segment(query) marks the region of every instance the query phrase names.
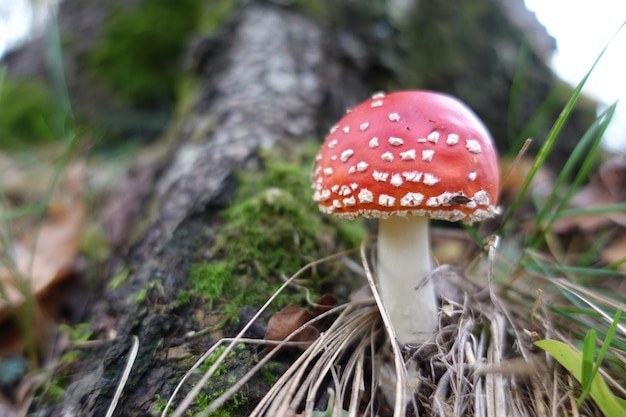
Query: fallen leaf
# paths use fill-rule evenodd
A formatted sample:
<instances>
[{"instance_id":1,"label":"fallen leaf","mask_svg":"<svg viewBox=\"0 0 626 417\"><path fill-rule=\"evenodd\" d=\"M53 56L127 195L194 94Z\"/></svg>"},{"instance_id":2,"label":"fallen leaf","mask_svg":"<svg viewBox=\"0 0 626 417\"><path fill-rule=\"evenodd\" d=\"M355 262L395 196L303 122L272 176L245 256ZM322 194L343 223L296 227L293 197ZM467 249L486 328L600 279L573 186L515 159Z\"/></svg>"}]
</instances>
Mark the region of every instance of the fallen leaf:
<instances>
[{"instance_id":1,"label":"fallen leaf","mask_svg":"<svg viewBox=\"0 0 626 417\"><path fill-rule=\"evenodd\" d=\"M312 313L316 316L321 314L329 310L337 304L337 299L330 294L323 294L318 300L312 307Z\"/></svg>"},{"instance_id":2,"label":"fallen leaf","mask_svg":"<svg viewBox=\"0 0 626 417\"><path fill-rule=\"evenodd\" d=\"M265 340L278 341L282 341L287 340L297 342L310 342L316 339L319 335L321 325L319 322L309 323L314 319L321 314L329 310L336 304L336 300L333 296L326 294L320 298L310 311L295 305L290 305L284 308L273 315L268 322ZM288 337L303 326L305 326L302 330L290 338ZM272 344L268 344L267 349L272 350L277 347Z\"/></svg>"},{"instance_id":3,"label":"fallen leaf","mask_svg":"<svg viewBox=\"0 0 626 417\"><path fill-rule=\"evenodd\" d=\"M79 251L83 225L86 213L86 206L82 193L82 185L78 183L82 180L83 167L70 170L64 186L71 189L70 193L50 204L44 221L37 229L27 234L8 251L11 261L0 265L0 284L4 291L4 297L0 297L0 321L8 315L10 307L19 307L24 301L24 296L40 296L54 284L67 276L72 269L76 257Z\"/></svg>"},{"instance_id":4,"label":"fallen leaf","mask_svg":"<svg viewBox=\"0 0 626 417\"><path fill-rule=\"evenodd\" d=\"M289 305L276 313L269 319L265 340L278 341L282 341L288 338L296 330L303 326L315 317L312 313L296 305ZM318 335L317 329L312 325L310 325L288 340L296 342L303 342L315 340ZM274 346L268 343L268 350L272 350Z\"/></svg>"}]
</instances>

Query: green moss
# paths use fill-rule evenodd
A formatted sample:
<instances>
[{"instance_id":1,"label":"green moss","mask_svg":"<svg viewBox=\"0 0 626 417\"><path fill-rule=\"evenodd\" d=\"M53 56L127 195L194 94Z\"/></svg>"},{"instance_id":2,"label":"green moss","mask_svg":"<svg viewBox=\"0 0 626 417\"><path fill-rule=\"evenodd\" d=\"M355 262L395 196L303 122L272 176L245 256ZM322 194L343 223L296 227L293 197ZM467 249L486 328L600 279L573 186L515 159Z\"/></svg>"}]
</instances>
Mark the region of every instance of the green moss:
<instances>
[{"instance_id":1,"label":"green moss","mask_svg":"<svg viewBox=\"0 0 626 417\"><path fill-rule=\"evenodd\" d=\"M232 404L224 407L208 415L211 417L230 417L244 415L236 411L248 402L246 397L237 393L231 400ZM195 404L197 407L197 411L189 410L186 415L193 416L207 408L216 398L224 392L215 392L209 393L201 392L196 398Z\"/></svg>"},{"instance_id":2,"label":"green moss","mask_svg":"<svg viewBox=\"0 0 626 417\"><path fill-rule=\"evenodd\" d=\"M58 107L50 90L43 82L32 80L6 79L3 83L0 76L0 147L6 148L13 147L26 143L39 144L53 141L58 139L56 125L60 116L57 111Z\"/></svg>"},{"instance_id":3,"label":"green moss","mask_svg":"<svg viewBox=\"0 0 626 417\"><path fill-rule=\"evenodd\" d=\"M134 301L137 303L140 303L145 300L148 294L148 289L146 288L141 288L136 294L134 297Z\"/></svg>"},{"instance_id":4,"label":"green moss","mask_svg":"<svg viewBox=\"0 0 626 417\"><path fill-rule=\"evenodd\" d=\"M191 266L189 271L190 281L195 291L206 296L210 307L218 300L222 313L236 319L239 307L249 305L257 307L263 304L283 282L283 277L289 277L310 262L322 258L342 249L358 247L365 234L364 226L359 222L340 221L321 215L311 199L310 172L312 149L306 149L290 163L279 155L264 155L265 169L260 173L240 173L239 178L239 189L229 208L223 211L224 224L219 231L211 251L214 255L209 259ZM346 271L337 265L325 265L308 271L301 277L315 296L327 281L336 282ZM290 304L304 301L304 292L289 289L280 294L273 304L273 308L278 309Z\"/></svg>"},{"instance_id":5,"label":"green moss","mask_svg":"<svg viewBox=\"0 0 626 417\"><path fill-rule=\"evenodd\" d=\"M273 386L279 379L283 375L284 369L284 364L276 362L268 362L260 371L261 376L265 379L269 386Z\"/></svg>"},{"instance_id":6,"label":"green moss","mask_svg":"<svg viewBox=\"0 0 626 417\"><path fill-rule=\"evenodd\" d=\"M221 346L216 348L214 352L209 355L202 365L198 368L200 372L204 373L209 370L226 350L227 346ZM245 349L245 345L241 343L228 353L221 365L216 370L214 373L215 376L219 376L225 373L227 369L227 361L235 357L237 352L241 352Z\"/></svg>"},{"instance_id":7,"label":"green moss","mask_svg":"<svg viewBox=\"0 0 626 417\"><path fill-rule=\"evenodd\" d=\"M131 271L127 268L123 268L120 270L112 277L107 285L110 289L114 290L118 288L121 284L125 282L130 272Z\"/></svg>"},{"instance_id":8,"label":"green moss","mask_svg":"<svg viewBox=\"0 0 626 417\"><path fill-rule=\"evenodd\" d=\"M190 281L194 288L208 299L209 305L209 309L212 309L213 302L219 298L222 294L225 282L229 276L231 266L226 262L217 262L213 264L209 264L208 262L203 262L199 264L194 264L190 266L189 275Z\"/></svg>"},{"instance_id":9,"label":"green moss","mask_svg":"<svg viewBox=\"0 0 626 417\"><path fill-rule=\"evenodd\" d=\"M168 399L161 395L157 393L155 396L152 407L151 408L150 413L155 416L161 415L167 404L168 400Z\"/></svg>"},{"instance_id":10,"label":"green moss","mask_svg":"<svg viewBox=\"0 0 626 417\"><path fill-rule=\"evenodd\" d=\"M182 291L179 291L177 299L175 305L177 308L188 304L191 300L190 294L189 291L184 290L180 290Z\"/></svg>"},{"instance_id":11,"label":"green moss","mask_svg":"<svg viewBox=\"0 0 626 417\"><path fill-rule=\"evenodd\" d=\"M117 91L121 96L133 104L145 104L154 101L172 101L177 76L180 66L180 57L189 38L196 29L202 8L202 0L142 0L136 9L131 9L112 6L112 13L101 42L88 56L88 61L96 75Z\"/></svg>"},{"instance_id":12,"label":"green moss","mask_svg":"<svg viewBox=\"0 0 626 417\"><path fill-rule=\"evenodd\" d=\"M65 333L69 336L70 341L75 344L82 343L88 340L92 337L93 333L90 323L79 323L74 326L70 326L63 323L59 325L59 331Z\"/></svg>"},{"instance_id":13,"label":"green moss","mask_svg":"<svg viewBox=\"0 0 626 417\"><path fill-rule=\"evenodd\" d=\"M66 392L65 388L55 384L51 383L51 384L47 385L42 401L47 404L57 404L61 402L65 396L65 392Z\"/></svg>"},{"instance_id":14,"label":"green moss","mask_svg":"<svg viewBox=\"0 0 626 417\"><path fill-rule=\"evenodd\" d=\"M211 405L213 401L226 392L252 365L252 357L244 344L240 343L234 349L229 352L219 365L211 378L203 389L194 400L194 404L187 412L188 415L194 415L204 410ZM214 417L247 415L248 413L242 409L250 402L243 392L239 392L232 397L223 407L209 415ZM213 353L209 355L204 363L198 368L197 373L202 375L211 368L225 351L227 346L220 346Z\"/></svg>"}]
</instances>

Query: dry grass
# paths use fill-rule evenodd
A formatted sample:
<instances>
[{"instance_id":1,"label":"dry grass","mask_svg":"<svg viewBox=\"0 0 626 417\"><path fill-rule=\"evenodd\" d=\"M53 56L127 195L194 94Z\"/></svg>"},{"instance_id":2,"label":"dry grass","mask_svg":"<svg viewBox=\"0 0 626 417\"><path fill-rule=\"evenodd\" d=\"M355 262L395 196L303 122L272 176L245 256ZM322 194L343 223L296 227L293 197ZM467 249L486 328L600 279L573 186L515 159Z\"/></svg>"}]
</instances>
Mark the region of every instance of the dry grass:
<instances>
[{"instance_id":1,"label":"dry grass","mask_svg":"<svg viewBox=\"0 0 626 417\"><path fill-rule=\"evenodd\" d=\"M393 330L385 324L385 314L376 302L376 288L372 287L374 298L339 305L313 320L336 316L331 326L306 348L251 413L250 417L273 416L381 416L485 416L555 417L564 416L602 416L599 410L589 398L579 408L576 404L581 386L550 357L532 344L538 339L553 338L569 342L567 333L560 330L564 323L556 323L545 302L554 301L544 295L529 305L502 298L494 281L493 272L500 256L495 245L489 247L479 266L487 285L478 285L457 269L444 265L434 271L431 278L439 281L454 296L442 298L439 330L429 341L418 347L401 347L393 342ZM257 372L274 357L278 349L266 353L249 373L198 415L207 416L221 407ZM216 362L179 405L173 415L180 416L184 414L201 388L220 364ZM550 287L559 286L567 291L578 291L584 299L606 302L593 292L558 281L545 283ZM221 359L225 357L236 343L262 344L266 341L242 339L245 327L238 337L222 341L220 345L229 344ZM372 284L373 278L364 246L361 251L365 274ZM611 386L623 394L622 381L616 380L605 372ZM281 346L294 345L288 340L275 342ZM296 278L297 274L286 281L287 286ZM161 415L169 415L167 407ZM303 325L294 335L303 330Z\"/></svg>"}]
</instances>

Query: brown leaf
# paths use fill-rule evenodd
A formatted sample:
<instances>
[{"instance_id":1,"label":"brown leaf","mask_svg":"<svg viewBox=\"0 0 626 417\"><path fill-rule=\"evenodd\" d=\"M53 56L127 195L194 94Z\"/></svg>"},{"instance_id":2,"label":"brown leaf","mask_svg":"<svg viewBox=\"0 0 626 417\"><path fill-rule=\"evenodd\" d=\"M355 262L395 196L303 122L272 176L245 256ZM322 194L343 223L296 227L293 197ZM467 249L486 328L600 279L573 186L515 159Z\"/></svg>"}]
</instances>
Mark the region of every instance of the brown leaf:
<instances>
[{"instance_id":1,"label":"brown leaf","mask_svg":"<svg viewBox=\"0 0 626 417\"><path fill-rule=\"evenodd\" d=\"M315 317L312 313L296 305L290 305L275 313L269 320L265 337L265 340L282 341L288 338L296 330L307 323ZM302 342L311 341L316 339L318 334L317 330L314 326L310 325L290 339L291 341ZM268 344L268 350L272 350L274 346Z\"/></svg>"},{"instance_id":2,"label":"brown leaf","mask_svg":"<svg viewBox=\"0 0 626 417\"><path fill-rule=\"evenodd\" d=\"M329 310L337 304L337 299L330 294L323 294L318 300L312 307L312 313L317 316Z\"/></svg>"},{"instance_id":3,"label":"brown leaf","mask_svg":"<svg viewBox=\"0 0 626 417\"><path fill-rule=\"evenodd\" d=\"M81 195L76 196L70 201L64 201L50 205L46 219L38 229L28 234L11 249L12 267L5 265L0 265L0 284L6 292L6 298L0 298L0 321L8 314L9 306L17 307L24 302L24 289L35 296L43 294L53 284L66 277L71 270L75 259L78 253L86 211L86 205ZM72 185L74 191L80 191L80 186Z\"/></svg>"},{"instance_id":4,"label":"brown leaf","mask_svg":"<svg viewBox=\"0 0 626 417\"><path fill-rule=\"evenodd\" d=\"M332 295L326 294L320 298L310 311L304 309L295 305L290 305L275 313L269 320L265 337L265 340L282 341L286 339L294 332L301 327L304 326L319 315L329 310L336 304L336 300ZM290 341L301 342L310 342L318 338L321 325L318 321L308 325L298 333L289 339ZM266 349L271 350L277 347L272 344L268 344Z\"/></svg>"}]
</instances>

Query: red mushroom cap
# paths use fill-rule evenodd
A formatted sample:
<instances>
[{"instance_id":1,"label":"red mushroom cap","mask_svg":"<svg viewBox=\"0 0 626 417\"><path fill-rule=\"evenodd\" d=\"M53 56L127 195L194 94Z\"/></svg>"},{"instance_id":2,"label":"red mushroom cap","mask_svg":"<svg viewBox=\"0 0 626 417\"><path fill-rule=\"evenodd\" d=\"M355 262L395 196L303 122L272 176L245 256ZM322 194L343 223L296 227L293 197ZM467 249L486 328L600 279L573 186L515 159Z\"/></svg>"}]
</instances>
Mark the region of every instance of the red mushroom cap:
<instances>
[{"instance_id":1,"label":"red mushroom cap","mask_svg":"<svg viewBox=\"0 0 626 417\"><path fill-rule=\"evenodd\" d=\"M466 105L451 96L428 91L402 91L386 95L376 94L347 113L330 132L317 156L313 180L314 198L322 212L334 214L345 218L402 216L415 215L451 221L461 220L467 223L484 220L497 214L499 179L497 157L491 136L481 121Z\"/></svg>"}]
</instances>

